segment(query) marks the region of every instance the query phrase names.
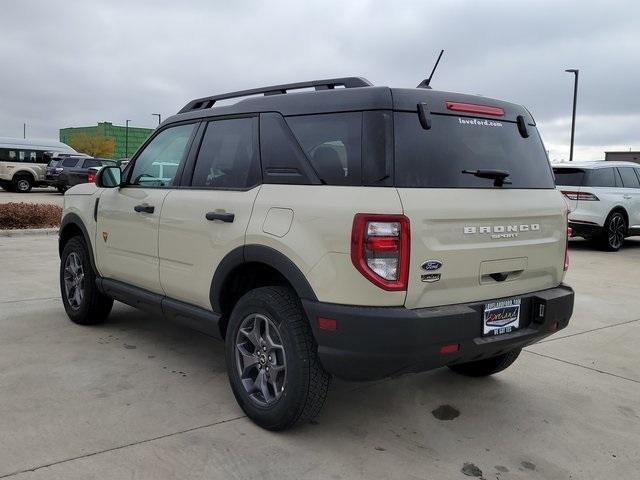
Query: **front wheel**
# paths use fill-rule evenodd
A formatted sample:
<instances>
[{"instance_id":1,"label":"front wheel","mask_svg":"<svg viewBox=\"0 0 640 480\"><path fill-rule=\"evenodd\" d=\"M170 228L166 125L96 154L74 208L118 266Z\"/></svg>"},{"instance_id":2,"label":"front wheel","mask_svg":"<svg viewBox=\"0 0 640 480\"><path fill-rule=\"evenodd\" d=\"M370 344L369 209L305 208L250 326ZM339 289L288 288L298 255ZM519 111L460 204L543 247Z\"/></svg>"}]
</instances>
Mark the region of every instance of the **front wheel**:
<instances>
[{"instance_id":1,"label":"front wheel","mask_svg":"<svg viewBox=\"0 0 640 480\"><path fill-rule=\"evenodd\" d=\"M226 334L226 358L228 374L232 390L240 406L250 419L260 426L270 430L284 430L313 419L320 411L325 401L331 376L322 367L317 356L317 347L309 324L298 297L290 289L283 287L262 287L248 292L237 303L230 318Z\"/></svg>"},{"instance_id":2,"label":"front wheel","mask_svg":"<svg viewBox=\"0 0 640 480\"><path fill-rule=\"evenodd\" d=\"M449 365L449 368L453 371L459 374L472 377L477 377L488 376L503 371L516 361L522 349L516 349L494 357L460 364Z\"/></svg>"},{"instance_id":3,"label":"front wheel","mask_svg":"<svg viewBox=\"0 0 640 480\"><path fill-rule=\"evenodd\" d=\"M60 270L60 286L62 299L65 310L70 319L75 323L83 325L90 325L102 323L107 317L112 309L113 299L101 294L96 285L96 277L91 265L88 249L82 236L75 236L67 242L62 252Z\"/></svg>"}]
</instances>

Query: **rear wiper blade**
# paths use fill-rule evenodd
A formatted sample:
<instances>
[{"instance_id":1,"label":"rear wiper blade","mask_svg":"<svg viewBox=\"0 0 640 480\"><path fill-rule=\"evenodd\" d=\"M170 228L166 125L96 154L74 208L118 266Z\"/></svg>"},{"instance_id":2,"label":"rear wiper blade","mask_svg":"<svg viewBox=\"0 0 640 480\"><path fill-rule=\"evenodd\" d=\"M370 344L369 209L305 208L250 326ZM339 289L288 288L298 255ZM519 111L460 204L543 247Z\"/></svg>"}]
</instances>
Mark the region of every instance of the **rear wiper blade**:
<instances>
[{"instance_id":1,"label":"rear wiper blade","mask_svg":"<svg viewBox=\"0 0 640 480\"><path fill-rule=\"evenodd\" d=\"M494 179L494 185L499 187L505 184L510 184L511 182L505 179L510 176L510 172L505 170L489 169L480 169L476 170L462 170L462 173L467 174L471 174L477 177L481 178Z\"/></svg>"}]
</instances>

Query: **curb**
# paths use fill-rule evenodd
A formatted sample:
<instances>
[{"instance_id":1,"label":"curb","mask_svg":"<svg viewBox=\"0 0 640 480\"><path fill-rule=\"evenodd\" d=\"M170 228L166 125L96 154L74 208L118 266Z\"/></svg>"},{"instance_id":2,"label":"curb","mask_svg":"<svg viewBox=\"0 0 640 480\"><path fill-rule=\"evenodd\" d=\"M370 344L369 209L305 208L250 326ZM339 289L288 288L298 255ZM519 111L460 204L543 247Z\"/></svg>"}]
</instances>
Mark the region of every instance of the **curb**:
<instances>
[{"instance_id":1,"label":"curb","mask_svg":"<svg viewBox=\"0 0 640 480\"><path fill-rule=\"evenodd\" d=\"M8 229L0 230L0 237L13 237L34 236L57 235L60 229L56 228L40 228L38 229Z\"/></svg>"}]
</instances>

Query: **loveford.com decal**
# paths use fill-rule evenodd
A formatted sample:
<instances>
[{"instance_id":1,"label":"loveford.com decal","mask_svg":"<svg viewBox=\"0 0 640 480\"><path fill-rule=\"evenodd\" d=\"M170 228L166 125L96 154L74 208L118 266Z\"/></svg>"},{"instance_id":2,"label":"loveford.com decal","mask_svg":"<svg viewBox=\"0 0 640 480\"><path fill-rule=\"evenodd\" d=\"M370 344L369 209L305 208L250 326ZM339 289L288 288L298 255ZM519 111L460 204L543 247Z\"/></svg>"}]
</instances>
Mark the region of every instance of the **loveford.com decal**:
<instances>
[{"instance_id":1,"label":"loveford.com decal","mask_svg":"<svg viewBox=\"0 0 640 480\"><path fill-rule=\"evenodd\" d=\"M473 119L457 117L460 124L471 125L483 126L496 127L501 127L504 125L500 122L483 119L479 119L473 118Z\"/></svg>"}]
</instances>

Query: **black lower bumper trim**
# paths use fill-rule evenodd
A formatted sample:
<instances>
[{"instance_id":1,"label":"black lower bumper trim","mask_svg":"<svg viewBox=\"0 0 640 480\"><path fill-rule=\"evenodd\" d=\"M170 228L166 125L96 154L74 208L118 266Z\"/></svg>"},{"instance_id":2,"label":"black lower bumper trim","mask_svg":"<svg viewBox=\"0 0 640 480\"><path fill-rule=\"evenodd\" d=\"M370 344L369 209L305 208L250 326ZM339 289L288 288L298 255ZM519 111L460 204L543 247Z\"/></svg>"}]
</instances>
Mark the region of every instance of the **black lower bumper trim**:
<instances>
[{"instance_id":1,"label":"black lower bumper trim","mask_svg":"<svg viewBox=\"0 0 640 480\"><path fill-rule=\"evenodd\" d=\"M403 373L423 371L451 364L467 362L487 358L534 343L558 330L567 326L573 310L574 291L565 285L516 297L521 298L520 330L494 337L482 337L482 314L484 304L493 300L455 305L418 309L407 309L403 307L366 307L341 305L302 300L303 305L311 324L317 342L320 359L325 369L337 377L352 380L372 380ZM318 317L336 319L337 330L322 330L318 328ZM459 343L459 351L445 354L440 352L441 346Z\"/></svg>"},{"instance_id":2,"label":"black lower bumper trim","mask_svg":"<svg viewBox=\"0 0 640 480\"><path fill-rule=\"evenodd\" d=\"M575 223L570 221L568 226L572 228L572 236L587 237L587 238L599 235L603 231L603 227L596 224Z\"/></svg>"}]
</instances>

